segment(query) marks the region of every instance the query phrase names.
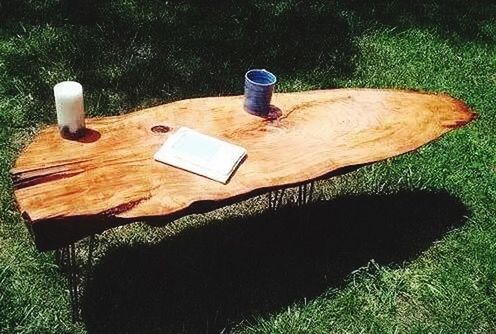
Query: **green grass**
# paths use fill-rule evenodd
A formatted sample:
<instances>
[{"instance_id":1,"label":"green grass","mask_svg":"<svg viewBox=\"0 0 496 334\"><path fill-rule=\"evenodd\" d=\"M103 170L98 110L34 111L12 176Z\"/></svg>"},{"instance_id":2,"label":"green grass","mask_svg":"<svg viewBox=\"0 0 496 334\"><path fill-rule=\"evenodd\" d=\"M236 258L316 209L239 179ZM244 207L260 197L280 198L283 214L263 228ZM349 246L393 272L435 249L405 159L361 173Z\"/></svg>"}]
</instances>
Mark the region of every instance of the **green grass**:
<instances>
[{"instance_id":1,"label":"green grass","mask_svg":"<svg viewBox=\"0 0 496 334\"><path fill-rule=\"evenodd\" d=\"M38 333L87 332L138 332L339 333L491 333L496 331L496 174L496 112L496 5L491 1L417 1L412 4L382 0L369 5L359 1L217 1L215 6L199 1L40 1L6 1L0 3L0 332ZM242 76L249 67L267 67L279 76L279 92L338 87L392 87L444 92L466 101L480 116L474 123L410 154L363 168L356 172L317 184L322 200L313 207L309 224L299 222L300 209L289 207L275 213L264 212L264 198L257 198L206 214L187 217L161 229L136 224L101 235L93 272L83 294L83 322L71 324L67 281L54 264L54 254L37 252L14 206L9 170L21 149L42 126L55 122L52 86L60 80L75 79L85 87L85 102L89 116L112 115L183 98L242 93Z\"/></svg>"}]
</instances>

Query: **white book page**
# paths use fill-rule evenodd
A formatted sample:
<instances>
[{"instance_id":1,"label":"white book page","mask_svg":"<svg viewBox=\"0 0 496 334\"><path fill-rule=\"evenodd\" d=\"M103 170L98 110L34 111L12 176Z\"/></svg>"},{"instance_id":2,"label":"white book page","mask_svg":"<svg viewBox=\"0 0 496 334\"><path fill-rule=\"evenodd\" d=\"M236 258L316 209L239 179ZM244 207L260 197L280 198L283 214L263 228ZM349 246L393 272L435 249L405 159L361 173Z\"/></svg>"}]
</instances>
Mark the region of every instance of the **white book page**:
<instances>
[{"instance_id":1,"label":"white book page","mask_svg":"<svg viewBox=\"0 0 496 334\"><path fill-rule=\"evenodd\" d=\"M239 146L200 133L185 127L182 127L175 133L171 135L155 155L155 160L210 178L225 184L233 172L246 154L246 150Z\"/></svg>"}]
</instances>

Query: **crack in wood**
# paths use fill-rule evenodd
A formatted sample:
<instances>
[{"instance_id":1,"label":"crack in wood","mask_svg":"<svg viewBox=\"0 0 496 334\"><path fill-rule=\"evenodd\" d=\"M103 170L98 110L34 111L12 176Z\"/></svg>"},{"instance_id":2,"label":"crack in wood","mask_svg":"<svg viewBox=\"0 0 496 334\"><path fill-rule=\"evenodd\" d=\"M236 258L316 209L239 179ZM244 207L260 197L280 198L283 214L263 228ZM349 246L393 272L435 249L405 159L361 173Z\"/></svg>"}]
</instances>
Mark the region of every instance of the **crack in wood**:
<instances>
[{"instance_id":1,"label":"crack in wood","mask_svg":"<svg viewBox=\"0 0 496 334\"><path fill-rule=\"evenodd\" d=\"M29 177L24 177L20 176L16 178L13 178L13 184L15 189L17 190L36 185L49 182L67 178L75 176L81 174L83 170L75 172L66 172L51 174L37 175Z\"/></svg>"},{"instance_id":2,"label":"crack in wood","mask_svg":"<svg viewBox=\"0 0 496 334\"><path fill-rule=\"evenodd\" d=\"M118 215L128 211L132 209L141 203L150 199L151 195L150 196L136 200L135 200L120 204L114 207L107 210L101 212L100 215L107 217L114 217Z\"/></svg>"}]
</instances>

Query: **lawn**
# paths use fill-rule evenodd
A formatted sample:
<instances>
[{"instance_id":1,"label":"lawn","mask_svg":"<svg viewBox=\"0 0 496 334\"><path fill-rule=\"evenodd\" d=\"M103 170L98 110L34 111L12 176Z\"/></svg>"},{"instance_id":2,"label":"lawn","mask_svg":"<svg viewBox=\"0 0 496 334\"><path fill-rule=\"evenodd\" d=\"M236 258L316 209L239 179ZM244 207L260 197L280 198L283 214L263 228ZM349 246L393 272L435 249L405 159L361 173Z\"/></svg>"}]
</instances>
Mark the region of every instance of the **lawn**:
<instances>
[{"instance_id":1,"label":"lawn","mask_svg":"<svg viewBox=\"0 0 496 334\"><path fill-rule=\"evenodd\" d=\"M377 0L372 4L357 0L311 1L218 0L213 4L198 0L170 1L106 1L0 0L0 332L11 333L136 333L496 333L496 127L496 3L488 0L421 0L407 4L399 0ZM243 73L249 68L267 68L279 76L278 91L296 91L325 88L354 87L404 88L447 93L468 103L479 116L476 121L415 152L363 168L353 173L317 183L317 200L311 206L309 221L301 223L301 210L288 205L276 212L266 211L266 197L259 197L206 214L185 217L165 227L155 228L139 223L109 231L98 237L96 260L83 294L82 322L72 324L67 280L55 264L53 252L39 253L34 246L14 204L9 170L20 151L44 125L56 123L52 85L69 78L83 83L88 116L117 115L154 105L191 97L242 94Z\"/></svg>"}]
</instances>

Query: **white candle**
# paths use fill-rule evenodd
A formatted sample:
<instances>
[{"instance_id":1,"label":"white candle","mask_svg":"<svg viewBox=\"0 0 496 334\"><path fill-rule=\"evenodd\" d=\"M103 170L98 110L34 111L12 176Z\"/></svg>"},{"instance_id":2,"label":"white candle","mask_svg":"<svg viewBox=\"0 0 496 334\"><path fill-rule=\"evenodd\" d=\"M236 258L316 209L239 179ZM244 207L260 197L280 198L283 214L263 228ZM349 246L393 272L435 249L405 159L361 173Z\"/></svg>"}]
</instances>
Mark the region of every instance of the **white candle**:
<instances>
[{"instance_id":1,"label":"white candle","mask_svg":"<svg viewBox=\"0 0 496 334\"><path fill-rule=\"evenodd\" d=\"M82 133L82 131L85 127L85 117L83 97L83 90L80 83L72 81L66 81L58 83L54 87L54 93L57 115L57 120L59 128L63 136L66 135L74 137L79 137Z\"/></svg>"}]
</instances>

